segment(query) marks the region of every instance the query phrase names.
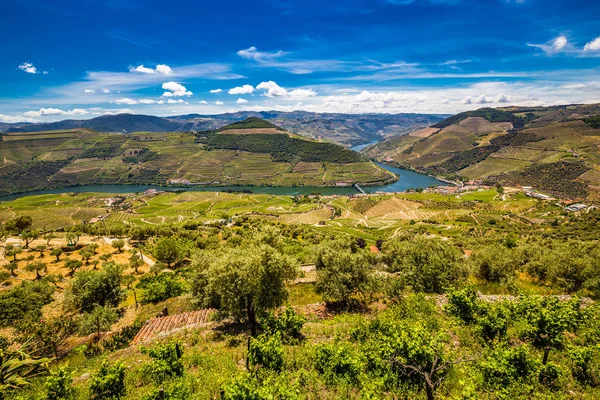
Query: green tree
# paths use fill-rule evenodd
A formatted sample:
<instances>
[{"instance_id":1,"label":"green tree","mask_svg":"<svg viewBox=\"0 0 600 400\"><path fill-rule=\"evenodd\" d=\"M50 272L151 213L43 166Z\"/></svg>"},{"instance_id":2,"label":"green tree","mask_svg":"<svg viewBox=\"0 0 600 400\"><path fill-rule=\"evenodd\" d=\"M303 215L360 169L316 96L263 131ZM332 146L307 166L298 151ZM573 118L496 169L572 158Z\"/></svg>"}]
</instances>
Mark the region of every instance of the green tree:
<instances>
[{"instance_id":1,"label":"green tree","mask_svg":"<svg viewBox=\"0 0 600 400\"><path fill-rule=\"evenodd\" d=\"M81 335L88 335L94 333L98 333L105 331L109 331L114 323L118 320L119 316L117 312L112 307L96 305L91 312L84 313L79 323L79 331Z\"/></svg>"},{"instance_id":2,"label":"green tree","mask_svg":"<svg viewBox=\"0 0 600 400\"><path fill-rule=\"evenodd\" d=\"M196 275L192 284L194 294L200 298L201 302L207 305L216 300L224 311L235 317L245 316L251 334L256 337L257 327L257 313L261 314L268 310L282 305L288 296L287 285L296 275L297 265L296 260L284 254L279 250L267 244L250 244L242 248L228 249L222 256L212 262L209 258L199 255L194 260Z\"/></svg>"},{"instance_id":3,"label":"green tree","mask_svg":"<svg viewBox=\"0 0 600 400\"><path fill-rule=\"evenodd\" d=\"M26 249L29 248L29 244L33 241L37 239L39 236L39 231L37 230L27 230L22 232L21 232L19 236L21 240L25 241L25 246L24 246Z\"/></svg>"},{"instance_id":4,"label":"green tree","mask_svg":"<svg viewBox=\"0 0 600 400\"><path fill-rule=\"evenodd\" d=\"M7 264L4 265L4 268L8 271L10 272L11 276L15 277L17 276L15 271L18 269L18 265L16 261L12 261Z\"/></svg>"},{"instance_id":5,"label":"green tree","mask_svg":"<svg viewBox=\"0 0 600 400\"><path fill-rule=\"evenodd\" d=\"M182 254L179 243L174 239L169 237L165 237L158 240L155 247L154 252L155 257L160 261L166 263L169 268L170 268L172 264L178 261Z\"/></svg>"},{"instance_id":6,"label":"green tree","mask_svg":"<svg viewBox=\"0 0 600 400\"><path fill-rule=\"evenodd\" d=\"M47 264L43 262L39 261L28 264L25 269L30 272L35 272L36 274L36 278L34 279L38 280L42 278L41 274L40 276L40 271L47 272Z\"/></svg>"},{"instance_id":7,"label":"green tree","mask_svg":"<svg viewBox=\"0 0 600 400\"><path fill-rule=\"evenodd\" d=\"M555 297L551 297L529 296L522 299L518 305L518 310L522 317L524 325L521 335L524 338L530 340L534 347L544 350L542 364L547 364L549 353L552 349L557 349L563 346L565 339L565 333L576 330L583 318L583 312L581 308L581 301L578 297L568 301L562 301Z\"/></svg>"},{"instance_id":8,"label":"green tree","mask_svg":"<svg viewBox=\"0 0 600 400\"><path fill-rule=\"evenodd\" d=\"M317 277L316 289L318 293L322 293L325 301L338 301L347 306L352 297L356 295L364 295L369 285L369 274L371 270L368 260L362 252L358 253L352 253L350 249L346 249L332 246L328 246L320 249L317 255L316 265Z\"/></svg>"},{"instance_id":9,"label":"green tree","mask_svg":"<svg viewBox=\"0 0 600 400\"><path fill-rule=\"evenodd\" d=\"M56 261L57 263L60 262L60 257L63 253L63 250L60 248L56 248L52 250L50 254L55 257L56 257Z\"/></svg>"},{"instance_id":10,"label":"green tree","mask_svg":"<svg viewBox=\"0 0 600 400\"><path fill-rule=\"evenodd\" d=\"M5 247L5 255L8 257L13 257L13 261L17 262L17 256L23 251L22 248L9 244L8 243Z\"/></svg>"},{"instance_id":11,"label":"green tree","mask_svg":"<svg viewBox=\"0 0 600 400\"><path fill-rule=\"evenodd\" d=\"M45 244L43 244L36 246L36 252L37 250L40 254L39 257L42 258L43 258L44 254L44 251L46 251L47 247Z\"/></svg>"},{"instance_id":12,"label":"green tree","mask_svg":"<svg viewBox=\"0 0 600 400\"><path fill-rule=\"evenodd\" d=\"M132 253L130 257L129 258L129 266L134 270L135 274L139 274L138 269L145 264L135 249L132 249Z\"/></svg>"},{"instance_id":13,"label":"green tree","mask_svg":"<svg viewBox=\"0 0 600 400\"><path fill-rule=\"evenodd\" d=\"M86 262L86 265L89 265L89 261L92 256L93 258L94 253L92 249L88 248L88 246L86 246L79 251L79 253L84 261Z\"/></svg>"},{"instance_id":14,"label":"green tree","mask_svg":"<svg viewBox=\"0 0 600 400\"><path fill-rule=\"evenodd\" d=\"M488 282L499 283L512 283L516 279L518 269L521 263L519 255L516 251L508 248L500 244L493 244L474 251L470 259L477 277Z\"/></svg>"},{"instance_id":15,"label":"green tree","mask_svg":"<svg viewBox=\"0 0 600 400\"><path fill-rule=\"evenodd\" d=\"M66 236L68 245L71 246L77 246L81 236L80 232L76 230L71 230L73 231L68 232Z\"/></svg>"},{"instance_id":16,"label":"green tree","mask_svg":"<svg viewBox=\"0 0 600 400\"><path fill-rule=\"evenodd\" d=\"M65 268L69 269L70 271L68 275L70 276L74 276L75 272L80 268L81 268L83 264L81 260L77 260L71 259L67 257L64 261L65 261L64 264Z\"/></svg>"},{"instance_id":17,"label":"green tree","mask_svg":"<svg viewBox=\"0 0 600 400\"><path fill-rule=\"evenodd\" d=\"M18 216L6 222L5 227L7 231L20 235L23 231L28 230L32 227L33 223L32 217L28 216Z\"/></svg>"},{"instance_id":18,"label":"green tree","mask_svg":"<svg viewBox=\"0 0 600 400\"><path fill-rule=\"evenodd\" d=\"M401 276L406 285L411 285L415 291L429 293L443 293L447 287L461 285L467 277L468 271L457 248L450 244L441 240L418 237L413 240L391 240L385 243L383 250L383 259L389 270Z\"/></svg>"},{"instance_id":19,"label":"green tree","mask_svg":"<svg viewBox=\"0 0 600 400\"><path fill-rule=\"evenodd\" d=\"M48 233L43 236L44 241L45 239L46 241L46 246L50 247L50 242L57 237L52 233Z\"/></svg>"},{"instance_id":20,"label":"green tree","mask_svg":"<svg viewBox=\"0 0 600 400\"><path fill-rule=\"evenodd\" d=\"M117 264L111 263L106 263L101 271L79 271L74 277L65 295L65 305L67 309L78 310L81 312L92 312L97 305L104 307L105 306L116 308L125 297L125 293L121 287L123 268Z\"/></svg>"},{"instance_id":21,"label":"green tree","mask_svg":"<svg viewBox=\"0 0 600 400\"><path fill-rule=\"evenodd\" d=\"M121 239L116 239L118 240L113 240L111 244L112 247L115 248L117 253L121 253L121 252L125 245L125 241Z\"/></svg>"}]
</instances>

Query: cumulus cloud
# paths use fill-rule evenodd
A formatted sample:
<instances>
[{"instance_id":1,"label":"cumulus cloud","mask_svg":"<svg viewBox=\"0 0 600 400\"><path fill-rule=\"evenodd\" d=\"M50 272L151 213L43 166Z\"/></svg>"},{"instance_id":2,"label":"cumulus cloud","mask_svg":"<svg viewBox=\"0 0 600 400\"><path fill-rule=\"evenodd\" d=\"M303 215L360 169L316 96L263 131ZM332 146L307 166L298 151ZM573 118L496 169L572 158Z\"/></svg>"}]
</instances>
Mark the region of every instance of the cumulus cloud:
<instances>
[{"instance_id":1,"label":"cumulus cloud","mask_svg":"<svg viewBox=\"0 0 600 400\"><path fill-rule=\"evenodd\" d=\"M584 50L585 52L590 51L596 51L600 50L600 37L597 37L597 38L589 42L584 46Z\"/></svg>"},{"instance_id":2,"label":"cumulus cloud","mask_svg":"<svg viewBox=\"0 0 600 400\"><path fill-rule=\"evenodd\" d=\"M248 103L248 100L242 98L238 98L236 102L238 104L243 104Z\"/></svg>"},{"instance_id":3,"label":"cumulus cloud","mask_svg":"<svg viewBox=\"0 0 600 400\"><path fill-rule=\"evenodd\" d=\"M37 68L31 63L27 62L25 62L17 67L19 68L19 69L27 73L33 74L37 74L38 72Z\"/></svg>"},{"instance_id":4,"label":"cumulus cloud","mask_svg":"<svg viewBox=\"0 0 600 400\"><path fill-rule=\"evenodd\" d=\"M317 92L312 89L296 89L289 91L284 88L280 86L274 81L269 81L265 82L261 82L256 88L258 90L266 90L265 96L273 98L285 98L298 99L312 97L316 96Z\"/></svg>"},{"instance_id":5,"label":"cumulus cloud","mask_svg":"<svg viewBox=\"0 0 600 400\"><path fill-rule=\"evenodd\" d=\"M214 103L218 106L220 106L224 104L222 101L217 101Z\"/></svg>"},{"instance_id":6,"label":"cumulus cloud","mask_svg":"<svg viewBox=\"0 0 600 400\"><path fill-rule=\"evenodd\" d=\"M197 103L201 104L205 104L203 105L209 104L207 103L209 102L202 100Z\"/></svg>"},{"instance_id":7,"label":"cumulus cloud","mask_svg":"<svg viewBox=\"0 0 600 400\"><path fill-rule=\"evenodd\" d=\"M187 90L185 86L173 81L169 81L171 82L166 82L162 84L162 89L167 90L163 94L164 97L173 97L192 96L193 94L192 92Z\"/></svg>"},{"instance_id":8,"label":"cumulus cloud","mask_svg":"<svg viewBox=\"0 0 600 400\"><path fill-rule=\"evenodd\" d=\"M157 102L156 100L150 99L140 99L139 102L141 104L156 104Z\"/></svg>"},{"instance_id":9,"label":"cumulus cloud","mask_svg":"<svg viewBox=\"0 0 600 400\"><path fill-rule=\"evenodd\" d=\"M210 90L210 93L217 94L215 93L219 93L223 91L223 90L219 88L217 89Z\"/></svg>"},{"instance_id":10,"label":"cumulus cloud","mask_svg":"<svg viewBox=\"0 0 600 400\"><path fill-rule=\"evenodd\" d=\"M105 94L111 93L110 92L110 90L105 88L101 90L103 91L102 92Z\"/></svg>"},{"instance_id":11,"label":"cumulus cloud","mask_svg":"<svg viewBox=\"0 0 600 400\"><path fill-rule=\"evenodd\" d=\"M85 88L84 93L89 94L94 94L95 92L95 90L93 89L86 89Z\"/></svg>"},{"instance_id":12,"label":"cumulus cloud","mask_svg":"<svg viewBox=\"0 0 600 400\"><path fill-rule=\"evenodd\" d=\"M88 111L84 109L77 109L77 108L70 110L64 110L56 108L41 108L36 111L28 111L23 114L27 117L32 117L55 116L74 115L72 116L84 115L88 114Z\"/></svg>"},{"instance_id":13,"label":"cumulus cloud","mask_svg":"<svg viewBox=\"0 0 600 400\"><path fill-rule=\"evenodd\" d=\"M249 94L253 93L255 89L254 88L253 86L246 84L244 86L231 88L228 92L228 93L232 95Z\"/></svg>"},{"instance_id":14,"label":"cumulus cloud","mask_svg":"<svg viewBox=\"0 0 600 400\"><path fill-rule=\"evenodd\" d=\"M506 94L502 93L500 94L499 94L496 100L499 103L506 103L510 102L510 98Z\"/></svg>"},{"instance_id":15,"label":"cumulus cloud","mask_svg":"<svg viewBox=\"0 0 600 400\"><path fill-rule=\"evenodd\" d=\"M167 102L169 104L180 104L185 103L184 100L180 99L174 100L176 99L168 99Z\"/></svg>"},{"instance_id":16,"label":"cumulus cloud","mask_svg":"<svg viewBox=\"0 0 600 400\"><path fill-rule=\"evenodd\" d=\"M130 67L130 72L146 74L152 75L153 74L165 75L167 76L172 74L173 70L168 65L162 64L157 65L154 69L146 67L143 64L135 67Z\"/></svg>"},{"instance_id":17,"label":"cumulus cloud","mask_svg":"<svg viewBox=\"0 0 600 400\"><path fill-rule=\"evenodd\" d=\"M116 104L124 104L131 105L138 104L138 101L135 100L130 98L121 98L115 101Z\"/></svg>"}]
</instances>

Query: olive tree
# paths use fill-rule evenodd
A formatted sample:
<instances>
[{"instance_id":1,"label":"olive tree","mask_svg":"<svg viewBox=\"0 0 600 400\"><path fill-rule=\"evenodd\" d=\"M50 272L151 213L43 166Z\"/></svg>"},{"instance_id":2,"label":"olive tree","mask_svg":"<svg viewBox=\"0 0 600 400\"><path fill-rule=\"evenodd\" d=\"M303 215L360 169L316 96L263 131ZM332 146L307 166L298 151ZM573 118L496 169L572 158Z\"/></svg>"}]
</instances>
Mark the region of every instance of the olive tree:
<instances>
[{"instance_id":1,"label":"olive tree","mask_svg":"<svg viewBox=\"0 0 600 400\"><path fill-rule=\"evenodd\" d=\"M231 315L238 318L245 318L252 336L256 336L257 330L257 314L262 314L266 311L282 305L288 295L286 284L296 276L297 264L296 260L284 254L278 249L267 244L250 244L242 248L229 249L221 256L213 260L200 253L194 259L193 264L196 270L196 275L192 283L193 292L206 306L211 302L217 302L221 309Z\"/></svg>"}]
</instances>

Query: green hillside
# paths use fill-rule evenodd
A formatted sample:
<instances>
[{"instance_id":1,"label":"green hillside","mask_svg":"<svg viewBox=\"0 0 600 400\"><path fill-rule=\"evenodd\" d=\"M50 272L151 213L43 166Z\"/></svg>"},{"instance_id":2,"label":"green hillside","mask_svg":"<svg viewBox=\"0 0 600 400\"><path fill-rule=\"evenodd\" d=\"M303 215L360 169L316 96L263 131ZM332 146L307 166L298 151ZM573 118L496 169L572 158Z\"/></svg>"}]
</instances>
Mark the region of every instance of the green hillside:
<instances>
[{"instance_id":1,"label":"green hillside","mask_svg":"<svg viewBox=\"0 0 600 400\"><path fill-rule=\"evenodd\" d=\"M475 180L490 183L531 186L560 197L600 199L600 124L600 105L573 105L550 107L513 107L498 109L487 108L461 113L433 125L438 131L427 137L403 136L385 141L369 149L367 155L378 160L454 179Z\"/></svg>"},{"instance_id":2,"label":"green hillside","mask_svg":"<svg viewBox=\"0 0 600 400\"><path fill-rule=\"evenodd\" d=\"M0 135L0 195L26 191L77 185L106 184L205 184L216 185L333 186L344 180L344 184L357 183L383 183L396 178L359 154L333 144L303 139L280 129L265 121L254 118L224 127L227 134L211 131L195 133L179 132L140 132L128 134L118 133L111 134L82 129L38 132L13 132ZM276 133L263 134L265 129Z\"/></svg>"}]
</instances>

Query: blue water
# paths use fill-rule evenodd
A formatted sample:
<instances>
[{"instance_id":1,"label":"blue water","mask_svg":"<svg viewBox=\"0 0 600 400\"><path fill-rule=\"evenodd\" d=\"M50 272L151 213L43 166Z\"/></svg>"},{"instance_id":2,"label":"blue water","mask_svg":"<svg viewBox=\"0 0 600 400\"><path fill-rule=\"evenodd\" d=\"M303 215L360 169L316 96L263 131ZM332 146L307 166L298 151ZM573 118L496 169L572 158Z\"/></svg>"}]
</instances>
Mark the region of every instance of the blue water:
<instances>
[{"instance_id":1,"label":"blue water","mask_svg":"<svg viewBox=\"0 0 600 400\"><path fill-rule=\"evenodd\" d=\"M238 191L243 190L249 190L253 193L262 194L285 195L289 196L316 193L327 195L348 195L357 194L357 190L352 187L279 187L257 186L222 186L182 187L146 185L86 185L29 192L0 197L0 201L9 201L26 196L50 194L71 193L112 193L119 194L140 193L152 188L163 191L217 191L222 192L230 190ZM387 185L367 187L362 188L367 192L401 192L413 188L424 188L432 186L445 186L446 184L432 177L407 170L388 166L383 164L377 164L383 168L394 173L399 177L398 181ZM355 146L351 150L359 151L376 142Z\"/></svg>"}]
</instances>

